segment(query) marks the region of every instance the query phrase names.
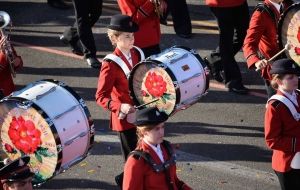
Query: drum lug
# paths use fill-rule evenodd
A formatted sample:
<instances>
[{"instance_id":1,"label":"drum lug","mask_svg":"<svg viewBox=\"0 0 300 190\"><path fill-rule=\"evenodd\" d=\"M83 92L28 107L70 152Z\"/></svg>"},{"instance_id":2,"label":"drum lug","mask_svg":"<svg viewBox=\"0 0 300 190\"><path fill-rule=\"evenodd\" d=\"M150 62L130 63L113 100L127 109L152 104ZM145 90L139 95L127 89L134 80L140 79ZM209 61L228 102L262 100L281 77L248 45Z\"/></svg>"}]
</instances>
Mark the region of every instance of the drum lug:
<instances>
[{"instance_id":1,"label":"drum lug","mask_svg":"<svg viewBox=\"0 0 300 190\"><path fill-rule=\"evenodd\" d=\"M17 105L18 107L23 109L27 109L32 106L33 102L29 100L27 101L23 101L19 103L17 103Z\"/></svg>"},{"instance_id":2,"label":"drum lug","mask_svg":"<svg viewBox=\"0 0 300 190\"><path fill-rule=\"evenodd\" d=\"M42 94L36 96L36 100L38 100L42 98L48 94L49 94L55 91L56 89L55 85L54 87L50 88L49 90Z\"/></svg>"},{"instance_id":3,"label":"drum lug","mask_svg":"<svg viewBox=\"0 0 300 190\"><path fill-rule=\"evenodd\" d=\"M196 50L192 49L189 51L193 54L197 54Z\"/></svg>"},{"instance_id":4,"label":"drum lug","mask_svg":"<svg viewBox=\"0 0 300 190\"><path fill-rule=\"evenodd\" d=\"M45 119L49 126L52 126L54 123L52 119L50 118L46 118L48 119Z\"/></svg>"},{"instance_id":5,"label":"drum lug","mask_svg":"<svg viewBox=\"0 0 300 190\"><path fill-rule=\"evenodd\" d=\"M79 135L72 138L68 140L64 143L64 146L69 146L70 145L75 141L87 135L89 133L87 132L81 132Z\"/></svg>"},{"instance_id":6,"label":"drum lug","mask_svg":"<svg viewBox=\"0 0 300 190\"><path fill-rule=\"evenodd\" d=\"M158 66L164 69L168 68L167 67L167 65L163 63L159 64L158 65Z\"/></svg>"},{"instance_id":7,"label":"drum lug","mask_svg":"<svg viewBox=\"0 0 300 190\"><path fill-rule=\"evenodd\" d=\"M179 87L179 82L177 81L173 81L173 84L176 91Z\"/></svg>"},{"instance_id":8,"label":"drum lug","mask_svg":"<svg viewBox=\"0 0 300 190\"><path fill-rule=\"evenodd\" d=\"M57 151L58 153L62 151L63 150L62 145L57 145Z\"/></svg>"},{"instance_id":9,"label":"drum lug","mask_svg":"<svg viewBox=\"0 0 300 190\"><path fill-rule=\"evenodd\" d=\"M179 60L184 58L188 56L188 53L186 53L181 56L175 59L170 60L169 63L172 64L175 62L179 61Z\"/></svg>"}]
</instances>

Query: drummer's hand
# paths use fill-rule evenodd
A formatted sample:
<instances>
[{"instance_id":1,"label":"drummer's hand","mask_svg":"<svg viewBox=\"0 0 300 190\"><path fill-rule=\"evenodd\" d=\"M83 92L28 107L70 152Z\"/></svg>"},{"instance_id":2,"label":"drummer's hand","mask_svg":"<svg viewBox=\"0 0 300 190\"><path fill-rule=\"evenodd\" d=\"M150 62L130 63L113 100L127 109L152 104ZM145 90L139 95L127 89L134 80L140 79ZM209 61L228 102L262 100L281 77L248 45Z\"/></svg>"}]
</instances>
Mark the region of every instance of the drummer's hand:
<instances>
[{"instance_id":1,"label":"drummer's hand","mask_svg":"<svg viewBox=\"0 0 300 190\"><path fill-rule=\"evenodd\" d=\"M124 103L125 104L121 104L121 108L120 109L121 112L127 115L127 114L132 113L136 110L135 109L132 105Z\"/></svg>"},{"instance_id":2,"label":"drummer's hand","mask_svg":"<svg viewBox=\"0 0 300 190\"><path fill-rule=\"evenodd\" d=\"M256 70L260 70L264 68L268 65L268 63L266 59L262 59L264 60L257 61L255 64Z\"/></svg>"}]
</instances>

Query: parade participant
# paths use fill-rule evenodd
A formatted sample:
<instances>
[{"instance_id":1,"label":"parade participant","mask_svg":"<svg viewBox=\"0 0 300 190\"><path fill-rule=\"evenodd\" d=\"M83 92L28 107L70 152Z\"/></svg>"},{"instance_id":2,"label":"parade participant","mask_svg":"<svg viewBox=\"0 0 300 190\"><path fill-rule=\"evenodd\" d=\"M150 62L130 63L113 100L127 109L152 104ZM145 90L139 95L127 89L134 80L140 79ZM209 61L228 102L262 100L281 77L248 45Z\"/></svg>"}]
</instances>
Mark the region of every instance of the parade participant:
<instances>
[{"instance_id":1,"label":"parade participant","mask_svg":"<svg viewBox=\"0 0 300 190\"><path fill-rule=\"evenodd\" d=\"M128 123L126 119L126 115L135 111L132 100L129 94L129 86L127 78L130 71L140 60L144 59L143 52L138 48L133 46L134 42L134 32L138 31L138 25L132 21L131 17L124 15L116 15L111 18L110 24L108 27L108 35L111 42L116 48L113 53L105 57L103 63L100 73L96 95L97 104L107 110L111 111L111 115L110 126L112 130L118 132L121 143L121 149L125 160L130 152L135 149L137 140L136 133L136 127L132 124Z\"/></svg>"},{"instance_id":2,"label":"parade participant","mask_svg":"<svg viewBox=\"0 0 300 190\"><path fill-rule=\"evenodd\" d=\"M267 146L273 150L272 163L272 167L278 177L282 190L296 190L300 189L300 170L291 168L291 162L295 154L300 151L300 124L299 120L300 118L297 112L300 112L300 98L299 91L296 90L298 86L298 78L296 74L298 74L297 69L295 69L295 62L289 59L281 59L274 62L269 73L272 75L271 85L277 90L277 94L271 97L268 102L265 115L265 139Z\"/></svg>"},{"instance_id":3,"label":"parade participant","mask_svg":"<svg viewBox=\"0 0 300 190\"><path fill-rule=\"evenodd\" d=\"M10 45L12 49L11 52L10 51L5 51L5 48L7 48L6 43L9 43L5 38L4 36L0 36L0 99L1 99L5 96L7 96L15 90L15 86L13 80L11 71L10 67L13 67L14 70L18 70L19 69L23 66L23 62L20 56L17 55L16 52L10 43ZM13 63L9 63L9 60L6 54L4 53L8 52L12 53L12 55L8 55L13 57Z\"/></svg>"},{"instance_id":4,"label":"parade participant","mask_svg":"<svg viewBox=\"0 0 300 190\"><path fill-rule=\"evenodd\" d=\"M102 8L103 0L84 0L86 1L78 0L72 0L75 12L75 17L76 19L73 25L65 29L64 33L60 36L60 40L65 44L67 44L70 46L73 53L79 55L84 55L84 59L86 60L87 64L93 68L99 69L101 67L101 63L99 61L96 56L96 47L93 35L92 28L98 20L102 12Z\"/></svg>"},{"instance_id":5,"label":"parade participant","mask_svg":"<svg viewBox=\"0 0 300 190\"><path fill-rule=\"evenodd\" d=\"M34 174L30 170L30 169L27 164L30 160L30 156L24 156L7 164L3 166L0 170L0 179L4 190L31 190L33 189L32 184L32 178Z\"/></svg>"},{"instance_id":6,"label":"parade participant","mask_svg":"<svg viewBox=\"0 0 300 190\"><path fill-rule=\"evenodd\" d=\"M277 27L280 16L280 10L287 9L289 5L291 5L292 1L282 0L265 0L264 3L260 3L255 9L250 21L250 25L245 39L243 48L245 59L246 57L248 68L251 69L257 69L261 70L261 75L264 80L267 93L270 98L276 91L271 87L270 83L271 77L269 71L271 67L267 62L267 60L274 56L274 55L280 51L277 37L278 31Z\"/></svg>"},{"instance_id":7,"label":"parade participant","mask_svg":"<svg viewBox=\"0 0 300 190\"><path fill-rule=\"evenodd\" d=\"M160 39L161 35L160 26L160 14L165 12L167 7L165 0L118 0L118 4L120 8L122 13L132 17L133 21L139 25L139 31L134 34L135 40L135 45L142 49L146 57L155 54L160 53Z\"/></svg>"},{"instance_id":8,"label":"parade participant","mask_svg":"<svg viewBox=\"0 0 300 190\"><path fill-rule=\"evenodd\" d=\"M175 0L177 1L171 0L165 0L167 4L167 6L166 13L161 16L160 21L161 24L167 25L167 19L169 12L170 12L172 16L173 26L174 29L176 34L180 37L185 38L191 38L192 36L192 26L188 8L186 1L187 0Z\"/></svg>"},{"instance_id":9,"label":"parade participant","mask_svg":"<svg viewBox=\"0 0 300 190\"><path fill-rule=\"evenodd\" d=\"M187 190L192 189L177 177L176 170L175 154L169 142L164 140L164 122L168 119L168 115L163 112L161 112L156 108L145 108L145 109L137 111L135 125L137 125L138 144L135 151L131 152L125 165L124 169L123 190L158 189Z\"/></svg>"},{"instance_id":10,"label":"parade participant","mask_svg":"<svg viewBox=\"0 0 300 190\"><path fill-rule=\"evenodd\" d=\"M220 82L225 82L225 86L229 91L240 94L248 94L248 89L242 84L242 78L239 67L234 57L240 50L243 44L244 39L248 28L249 20L249 14L248 5L246 0L206 0L206 4L210 7L211 12L213 13L217 20L218 25L220 34L219 35L219 46L208 56L204 59L208 64L211 67L211 71L214 78L215 79ZM216 68L220 68L224 69L224 76L221 75L221 70ZM220 67L216 65L222 65Z\"/></svg>"}]
</instances>

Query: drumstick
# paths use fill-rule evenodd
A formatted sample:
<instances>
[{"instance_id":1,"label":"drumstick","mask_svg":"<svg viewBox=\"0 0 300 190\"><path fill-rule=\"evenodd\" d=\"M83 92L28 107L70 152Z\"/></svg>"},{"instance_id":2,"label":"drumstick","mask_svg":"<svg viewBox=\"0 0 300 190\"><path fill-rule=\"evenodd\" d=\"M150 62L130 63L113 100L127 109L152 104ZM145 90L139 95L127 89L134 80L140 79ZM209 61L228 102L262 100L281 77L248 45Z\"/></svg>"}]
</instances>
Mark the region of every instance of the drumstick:
<instances>
[{"instance_id":1,"label":"drumstick","mask_svg":"<svg viewBox=\"0 0 300 190\"><path fill-rule=\"evenodd\" d=\"M138 106L134 106L135 109L139 109L139 108L150 104L155 102L159 100L161 98L157 98L147 103L142 104Z\"/></svg>"},{"instance_id":2,"label":"drumstick","mask_svg":"<svg viewBox=\"0 0 300 190\"><path fill-rule=\"evenodd\" d=\"M288 50L292 47L291 46L290 44L286 44L285 47L272 57L266 61L268 62L272 61L276 58L286 50ZM256 71L262 70L260 68L256 68Z\"/></svg>"}]
</instances>

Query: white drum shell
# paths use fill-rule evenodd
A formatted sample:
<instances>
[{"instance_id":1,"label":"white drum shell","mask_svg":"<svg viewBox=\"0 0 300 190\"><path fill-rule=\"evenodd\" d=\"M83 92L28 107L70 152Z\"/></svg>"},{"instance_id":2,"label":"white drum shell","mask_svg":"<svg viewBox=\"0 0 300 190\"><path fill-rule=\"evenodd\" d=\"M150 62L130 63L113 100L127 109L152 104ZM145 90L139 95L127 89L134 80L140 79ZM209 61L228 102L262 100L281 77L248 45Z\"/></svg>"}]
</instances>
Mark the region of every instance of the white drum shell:
<instances>
[{"instance_id":1,"label":"white drum shell","mask_svg":"<svg viewBox=\"0 0 300 190\"><path fill-rule=\"evenodd\" d=\"M46 81L39 81L30 85L25 88L12 94L12 97L18 97L26 99L31 101L38 106L49 116L53 123L56 129L61 142L61 147L63 152L62 155L62 159L61 168L67 169L75 160L81 157L87 153L89 146L89 124L83 109L73 95L65 89L57 84Z\"/></svg>"},{"instance_id":2,"label":"white drum shell","mask_svg":"<svg viewBox=\"0 0 300 190\"><path fill-rule=\"evenodd\" d=\"M173 47L173 48L168 49L163 52L159 54L153 59L159 61L171 70L176 79L178 87L180 91L180 99L178 105L179 108L185 106L190 103L198 99L205 93L207 89L206 90L207 79L205 71L202 65L196 57L189 51L185 49ZM188 64L188 70L183 70Z\"/></svg>"}]
</instances>

